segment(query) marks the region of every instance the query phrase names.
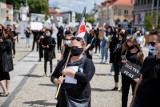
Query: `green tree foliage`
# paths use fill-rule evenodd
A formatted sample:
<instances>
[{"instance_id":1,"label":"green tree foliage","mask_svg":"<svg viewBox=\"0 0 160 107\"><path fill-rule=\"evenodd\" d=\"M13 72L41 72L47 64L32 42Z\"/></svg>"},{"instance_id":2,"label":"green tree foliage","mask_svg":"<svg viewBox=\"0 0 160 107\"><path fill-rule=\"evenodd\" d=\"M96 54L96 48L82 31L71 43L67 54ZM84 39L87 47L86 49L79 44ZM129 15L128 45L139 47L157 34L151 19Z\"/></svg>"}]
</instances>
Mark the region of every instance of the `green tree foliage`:
<instances>
[{"instance_id":1,"label":"green tree foliage","mask_svg":"<svg viewBox=\"0 0 160 107\"><path fill-rule=\"evenodd\" d=\"M7 5L8 4L12 4L14 8L14 9L18 9L19 11L21 4L24 5L26 4L26 0L6 0Z\"/></svg>"},{"instance_id":2,"label":"green tree foliage","mask_svg":"<svg viewBox=\"0 0 160 107\"><path fill-rule=\"evenodd\" d=\"M88 22L92 24L92 26L95 20L92 18L86 18L86 22Z\"/></svg>"},{"instance_id":3,"label":"green tree foliage","mask_svg":"<svg viewBox=\"0 0 160 107\"><path fill-rule=\"evenodd\" d=\"M76 13L76 22L80 22L81 18L81 14L80 13Z\"/></svg>"},{"instance_id":4,"label":"green tree foliage","mask_svg":"<svg viewBox=\"0 0 160 107\"><path fill-rule=\"evenodd\" d=\"M36 13L43 14L47 15L48 13L49 7L48 0L28 0L28 4L30 9L30 13Z\"/></svg>"},{"instance_id":5,"label":"green tree foliage","mask_svg":"<svg viewBox=\"0 0 160 107\"><path fill-rule=\"evenodd\" d=\"M157 24L156 29L160 29L160 12L158 15L158 26Z\"/></svg>"},{"instance_id":6,"label":"green tree foliage","mask_svg":"<svg viewBox=\"0 0 160 107\"><path fill-rule=\"evenodd\" d=\"M145 21L144 22L146 30L150 31L150 29L151 31L153 27L152 26L152 21L153 17L150 13L146 15L148 16L145 17Z\"/></svg>"}]
</instances>

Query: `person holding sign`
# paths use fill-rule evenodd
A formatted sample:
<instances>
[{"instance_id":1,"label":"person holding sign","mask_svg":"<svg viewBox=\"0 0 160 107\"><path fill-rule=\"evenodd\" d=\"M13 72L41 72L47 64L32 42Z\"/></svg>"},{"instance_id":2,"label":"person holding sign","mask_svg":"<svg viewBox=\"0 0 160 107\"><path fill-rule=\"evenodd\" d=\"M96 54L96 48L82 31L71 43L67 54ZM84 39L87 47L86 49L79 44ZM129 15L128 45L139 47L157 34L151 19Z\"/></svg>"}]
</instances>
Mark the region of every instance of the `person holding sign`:
<instances>
[{"instance_id":1,"label":"person holding sign","mask_svg":"<svg viewBox=\"0 0 160 107\"><path fill-rule=\"evenodd\" d=\"M140 71L142 75L141 75L140 79L137 84L135 90L134 96L131 103L130 107L160 107L160 102L159 98L160 94L160 63L160 43L156 45L157 54L156 55L148 56L145 60L142 67L141 71Z\"/></svg>"},{"instance_id":2,"label":"person holding sign","mask_svg":"<svg viewBox=\"0 0 160 107\"><path fill-rule=\"evenodd\" d=\"M122 54L121 58L122 63L125 63L130 62L134 64L139 65L141 66L143 62L143 58L144 56L140 47L137 42L135 38L132 37L130 38L123 44L122 49ZM130 84L132 87L132 92L134 92L135 86L138 79L133 80L133 78L131 78L132 73L129 73L127 70L123 72L122 75L122 107L127 107L128 97L129 90L130 88ZM129 66L128 64L128 68L131 69L136 70L135 66L133 69L133 66ZM121 71L122 73L122 68Z\"/></svg>"},{"instance_id":3,"label":"person holding sign","mask_svg":"<svg viewBox=\"0 0 160 107\"><path fill-rule=\"evenodd\" d=\"M61 83L61 87L57 98L58 102L56 106L57 107L67 107L67 103L68 99L66 99L66 94L74 99L88 99L89 104L90 103L91 91L90 82L95 72L95 67L92 61L93 60L88 59L83 53L83 51L85 44L82 38L76 37L72 37L72 40L70 45L71 49L71 57L69 57L69 62L67 57L67 59L62 59L59 63L55 69L55 70L51 77L51 82L57 85L60 85Z\"/></svg>"}]
</instances>

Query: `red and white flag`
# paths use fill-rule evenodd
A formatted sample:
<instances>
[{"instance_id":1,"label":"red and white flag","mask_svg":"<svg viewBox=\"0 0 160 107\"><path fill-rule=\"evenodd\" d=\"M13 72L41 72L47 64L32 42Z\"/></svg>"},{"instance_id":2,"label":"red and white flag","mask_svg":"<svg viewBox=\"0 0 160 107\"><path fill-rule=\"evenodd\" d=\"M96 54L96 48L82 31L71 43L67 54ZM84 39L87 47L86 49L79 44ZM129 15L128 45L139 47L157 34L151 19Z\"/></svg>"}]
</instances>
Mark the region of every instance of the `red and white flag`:
<instances>
[{"instance_id":1,"label":"red and white flag","mask_svg":"<svg viewBox=\"0 0 160 107\"><path fill-rule=\"evenodd\" d=\"M86 26L85 19L86 7L85 7L83 12L82 15L81 21L80 21L77 33L77 37L79 37L84 38L86 31Z\"/></svg>"}]
</instances>

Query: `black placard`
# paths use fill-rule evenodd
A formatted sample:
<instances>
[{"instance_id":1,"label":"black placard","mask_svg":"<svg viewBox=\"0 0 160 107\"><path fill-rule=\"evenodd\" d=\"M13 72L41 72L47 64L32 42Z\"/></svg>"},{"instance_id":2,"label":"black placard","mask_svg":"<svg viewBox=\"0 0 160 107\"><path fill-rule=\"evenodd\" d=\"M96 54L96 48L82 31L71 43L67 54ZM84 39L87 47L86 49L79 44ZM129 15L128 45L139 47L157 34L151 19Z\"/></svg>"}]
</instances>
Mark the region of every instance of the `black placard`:
<instances>
[{"instance_id":1,"label":"black placard","mask_svg":"<svg viewBox=\"0 0 160 107\"><path fill-rule=\"evenodd\" d=\"M124 74L133 79L139 78L140 77L140 73L141 67L140 66L135 64L128 61L127 63L124 63L120 71Z\"/></svg>"}]
</instances>

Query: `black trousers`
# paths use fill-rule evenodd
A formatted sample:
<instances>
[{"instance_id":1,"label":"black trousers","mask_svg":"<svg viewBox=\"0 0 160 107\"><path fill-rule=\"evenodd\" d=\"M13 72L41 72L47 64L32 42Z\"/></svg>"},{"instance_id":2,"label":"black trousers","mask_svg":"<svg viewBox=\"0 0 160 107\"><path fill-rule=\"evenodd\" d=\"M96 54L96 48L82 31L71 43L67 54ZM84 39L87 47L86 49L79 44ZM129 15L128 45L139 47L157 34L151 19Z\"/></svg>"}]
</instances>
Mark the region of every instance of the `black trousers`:
<instances>
[{"instance_id":1,"label":"black trousers","mask_svg":"<svg viewBox=\"0 0 160 107\"><path fill-rule=\"evenodd\" d=\"M40 61L42 57L43 59L43 49L42 44L39 43L39 57Z\"/></svg>"},{"instance_id":2,"label":"black trousers","mask_svg":"<svg viewBox=\"0 0 160 107\"><path fill-rule=\"evenodd\" d=\"M119 82L119 68L120 70L118 63L117 63L114 61L113 65L115 74L114 75L114 80L115 82Z\"/></svg>"},{"instance_id":3,"label":"black trousers","mask_svg":"<svg viewBox=\"0 0 160 107\"><path fill-rule=\"evenodd\" d=\"M130 87L131 84L132 87L132 94L133 94L135 89L136 83L134 80L123 74L122 75L122 107L127 107L128 100L128 96Z\"/></svg>"},{"instance_id":4,"label":"black trousers","mask_svg":"<svg viewBox=\"0 0 160 107\"><path fill-rule=\"evenodd\" d=\"M44 63L44 71L46 75L47 72L47 62L49 62L45 60ZM53 67L52 61L48 61L50 62L50 73L52 73L52 65Z\"/></svg>"},{"instance_id":5,"label":"black trousers","mask_svg":"<svg viewBox=\"0 0 160 107\"><path fill-rule=\"evenodd\" d=\"M34 49L36 43L37 46L37 52L39 47L38 44L38 40L33 40L32 48L32 52Z\"/></svg>"},{"instance_id":6,"label":"black trousers","mask_svg":"<svg viewBox=\"0 0 160 107\"><path fill-rule=\"evenodd\" d=\"M96 53L98 48L100 53L100 40L97 40L96 42L95 51Z\"/></svg>"},{"instance_id":7,"label":"black trousers","mask_svg":"<svg viewBox=\"0 0 160 107\"><path fill-rule=\"evenodd\" d=\"M19 43L19 39L17 34L17 43Z\"/></svg>"},{"instance_id":8,"label":"black trousers","mask_svg":"<svg viewBox=\"0 0 160 107\"><path fill-rule=\"evenodd\" d=\"M57 38L57 50L61 50L62 39L61 38Z\"/></svg>"},{"instance_id":9,"label":"black trousers","mask_svg":"<svg viewBox=\"0 0 160 107\"><path fill-rule=\"evenodd\" d=\"M13 39L12 44L13 42L13 49L12 47L13 53L14 56L16 54L15 45L15 41Z\"/></svg>"}]
</instances>

